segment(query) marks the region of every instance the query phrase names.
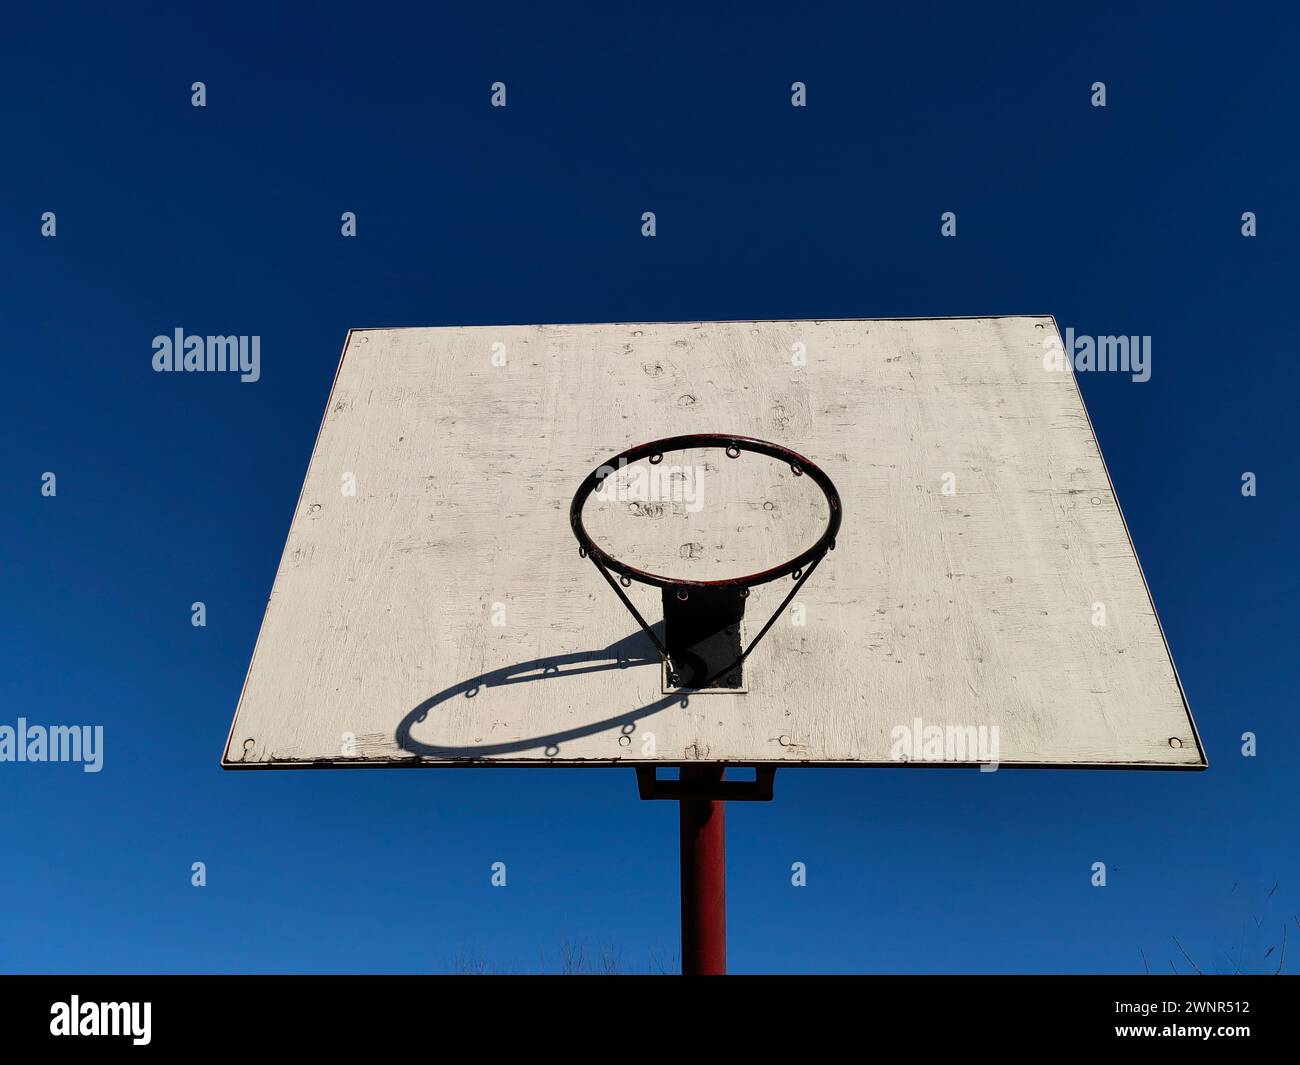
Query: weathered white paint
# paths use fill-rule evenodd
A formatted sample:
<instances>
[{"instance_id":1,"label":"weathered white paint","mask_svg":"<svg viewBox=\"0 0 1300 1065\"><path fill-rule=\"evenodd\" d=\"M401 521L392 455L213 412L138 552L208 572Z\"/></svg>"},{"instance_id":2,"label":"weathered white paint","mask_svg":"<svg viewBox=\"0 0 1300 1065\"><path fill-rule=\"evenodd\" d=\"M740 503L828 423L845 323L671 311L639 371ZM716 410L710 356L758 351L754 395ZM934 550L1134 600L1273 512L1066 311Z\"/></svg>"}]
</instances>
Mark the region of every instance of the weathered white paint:
<instances>
[{"instance_id":1,"label":"weathered white paint","mask_svg":"<svg viewBox=\"0 0 1300 1065\"><path fill-rule=\"evenodd\" d=\"M1057 335L1051 317L980 319L639 324L362 330L350 334L289 535L223 762L227 766L672 763L703 759L742 763L891 764L891 730L920 718L926 725L999 727L1001 765L1204 767L1204 757L1073 376L1044 368L1044 339ZM568 504L583 476L613 454L647 439L694 431L734 432L784 443L819 463L837 483L845 507L839 543L798 595L807 625L781 618L747 665L745 694L665 697L652 648L589 561L580 558L568 524ZM814 486L761 456L708 453L708 504L701 510L589 506L597 537L633 564L658 561L704 577L743 572L753 559L788 557L814 538L826 511ZM754 589L746 617L752 633L789 588L785 581ZM635 584L630 592L651 620L659 619L658 592ZM344 474L356 475L356 497L340 493ZM1093 603L1105 603L1107 626L1093 625ZM793 344L806 344L806 365L792 364ZM492 364L496 342L505 344L506 366ZM943 494L946 473L955 475L956 494ZM499 602L506 624L491 624Z\"/></svg>"}]
</instances>

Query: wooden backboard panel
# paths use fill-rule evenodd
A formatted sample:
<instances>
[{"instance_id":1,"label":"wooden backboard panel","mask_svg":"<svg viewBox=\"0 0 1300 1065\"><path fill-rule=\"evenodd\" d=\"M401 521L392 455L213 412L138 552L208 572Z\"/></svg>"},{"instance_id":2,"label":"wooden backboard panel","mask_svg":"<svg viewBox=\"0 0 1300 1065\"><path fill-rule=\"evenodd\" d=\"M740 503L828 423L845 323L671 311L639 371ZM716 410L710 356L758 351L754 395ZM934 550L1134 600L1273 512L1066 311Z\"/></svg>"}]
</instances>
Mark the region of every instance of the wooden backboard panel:
<instances>
[{"instance_id":1,"label":"wooden backboard panel","mask_svg":"<svg viewBox=\"0 0 1300 1065\"><path fill-rule=\"evenodd\" d=\"M689 763L864 765L997 762L1004 766L1204 768L1204 756L1072 372L1045 368L1045 345L1060 342L1050 316L979 319L668 323L358 330L350 333L269 602L222 765L232 768L367 765L620 765ZM654 648L588 560L579 557L567 507L583 477L616 452L650 439L691 432L726 432L772 440L807 455L836 481L845 513L837 544L746 664L745 693L667 694ZM706 475L706 505L693 511L678 500L640 511L625 499L605 512L602 533L631 565L666 557L707 578L754 555L794 555L818 526L820 499L768 460L747 454L725 471L689 457ZM787 580L753 589L745 623L752 634L790 588ZM662 617L657 591L634 584L629 592L652 623Z\"/></svg>"}]
</instances>

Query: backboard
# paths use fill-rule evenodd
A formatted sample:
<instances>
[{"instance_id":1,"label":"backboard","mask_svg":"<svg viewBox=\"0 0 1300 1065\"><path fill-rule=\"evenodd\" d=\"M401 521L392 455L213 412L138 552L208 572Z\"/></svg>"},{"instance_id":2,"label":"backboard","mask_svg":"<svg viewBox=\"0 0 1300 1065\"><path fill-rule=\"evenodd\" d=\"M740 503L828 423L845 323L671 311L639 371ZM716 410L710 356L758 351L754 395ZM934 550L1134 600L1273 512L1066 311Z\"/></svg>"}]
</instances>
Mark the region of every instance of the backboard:
<instances>
[{"instance_id":1,"label":"backboard","mask_svg":"<svg viewBox=\"0 0 1300 1065\"><path fill-rule=\"evenodd\" d=\"M348 336L222 762L226 768L500 765L963 765L1204 769L1205 757L1071 369L1048 367L1044 352L1061 341L1052 318L710 322L354 330ZM773 442L805 455L835 482L843 505L836 542L745 664L743 684L720 690L684 691L671 684L656 648L577 546L568 512L582 479L610 457L649 439L699 433L737 434ZM632 566L702 582L754 571L798 555L826 525L827 500L810 478L765 455L694 448L616 470L584 514L592 539ZM790 577L752 588L744 623L749 637L790 591ZM664 624L659 590L634 584L626 592L657 632Z\"/></svg>"}]
</instances>

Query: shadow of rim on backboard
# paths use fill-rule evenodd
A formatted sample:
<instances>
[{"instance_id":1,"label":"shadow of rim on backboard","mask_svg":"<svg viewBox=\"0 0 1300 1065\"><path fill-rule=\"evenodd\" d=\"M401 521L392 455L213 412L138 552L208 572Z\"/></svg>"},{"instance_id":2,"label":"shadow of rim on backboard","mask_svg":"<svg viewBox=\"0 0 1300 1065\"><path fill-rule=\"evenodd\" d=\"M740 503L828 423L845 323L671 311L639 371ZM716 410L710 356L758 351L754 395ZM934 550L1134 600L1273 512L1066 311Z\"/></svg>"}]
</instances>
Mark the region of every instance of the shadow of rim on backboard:
<instances>
[{"instance_id":1,"label":"shadow of rim on backboard","mask_svg":"<svg viewBox=\"0 0 1300 1065\"><path fill-rule=\"evenodd\" d=\"M417 740L412 734L413 727L427 720L431 711L457 697L473 699L485 688L566 678L594 672L645 666L662 669L662 659L644 632L639 630L606 647L589 651L554 655L508 665L453 685L422 701L403 718L395 732L395 741L404 750L423 758L460 760L498 757L542 748L546 759L562 760L560 744L615 729L630 737L635 730L637 721L676 704L684 706L689 702L689 693L669 693L643 706L612 717L556 732L499 743L463 747L444 747ZM661 622L652 627L658 632L662 630Z\"/></svg>"}]
</instances>

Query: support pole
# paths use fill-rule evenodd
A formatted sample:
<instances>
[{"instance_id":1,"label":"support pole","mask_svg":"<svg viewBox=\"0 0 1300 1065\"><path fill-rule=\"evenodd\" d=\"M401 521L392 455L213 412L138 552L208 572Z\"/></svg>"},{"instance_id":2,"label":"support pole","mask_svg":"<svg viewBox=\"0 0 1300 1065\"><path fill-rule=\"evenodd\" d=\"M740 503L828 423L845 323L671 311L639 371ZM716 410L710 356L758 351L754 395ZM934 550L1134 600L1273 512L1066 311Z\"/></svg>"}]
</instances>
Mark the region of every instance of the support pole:
<instances>
[{"instance_id":1,"label":"support pole","mask_svg":"<svg viewBox=\"0 0 1300 1065\"><path fill-rule=\"evenodd\" d=\"M681 958L683 975L726 975L725 834L724 802L719 800L681 799L679 808L681 864ZM681 768L681 783L708 787L722 782L725 770L720 766L690 766Z\"/></svg>"}]
</instances>

